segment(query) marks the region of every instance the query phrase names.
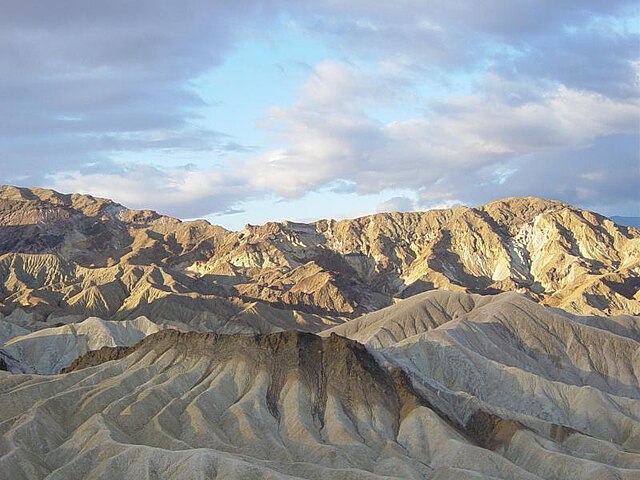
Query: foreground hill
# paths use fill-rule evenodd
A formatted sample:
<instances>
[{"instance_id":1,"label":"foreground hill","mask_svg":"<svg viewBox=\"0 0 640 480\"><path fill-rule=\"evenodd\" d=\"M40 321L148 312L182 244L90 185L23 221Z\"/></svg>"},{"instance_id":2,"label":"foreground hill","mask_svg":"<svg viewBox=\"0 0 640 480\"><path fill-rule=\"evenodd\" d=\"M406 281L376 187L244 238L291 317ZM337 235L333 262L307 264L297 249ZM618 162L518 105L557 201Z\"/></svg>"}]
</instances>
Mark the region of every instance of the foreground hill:
<instances>
[{"instance_id":1,"label":"foreground hill","mask_svg":"<svg viewBox=\"0 0 640 480\"><path fill-rule=\"evenodd\" d=\"M395 306L367 315L327 331L323 335L335 333L349 337L363 343L411 375L415 381L428 388L436 388L439 395L453 404L451 415L463 415L467 404L489 405L493 411L527 423L522 417L560 424L600 440L613 442L631 451L640 451L640 316L580 317L544 307L518 294L506 293L489 297L448 292L428 292L408 299Z\"/></svg>"},{"instance_id":2,"label":"foreground hill","mask_svg":"<svg viewBox=\"0 0 640 480\"><path fill-rule=\"evenodd\" d=\"M381 214L343 221L324 220L309 224L285 222L246 227L242 232L231 232L203 221L184 222L149 211L129 210L108 200L82 195L64 195L50 190L0 187L0 308L6 315L20 307L46 321L69 315L95 315L107 319L132 319L144 314L150 318L195 323L215 331L246 310L258 309L252 330L266 333L287 324L317 332L327 325L373 311L420 292L435 289L486 294L513 291L524 293L537 301L579 314L639 314L640 308L640 233L633 228L619 226L602 216L558 202L532 198L508 198L476 208L463 207L423 212Z\"/></svg>"},{"instance_id":3,"label":"foreground hill","mask_svg":"<svg viewBox=\"0 0 640 480\"><path fill-rule=\"evenodd\" d=\"M454 292L426 292L318 335L296 332L235 336L166 330L150 335L133 347L101 348L77 359L58 376L0 374L0 479L106 478L175 479L183 478L436 479L636 479L640 474L640 361L640 317L576 317L542 306L516 293L488 297Z\"/></svg>"}]
</instances>

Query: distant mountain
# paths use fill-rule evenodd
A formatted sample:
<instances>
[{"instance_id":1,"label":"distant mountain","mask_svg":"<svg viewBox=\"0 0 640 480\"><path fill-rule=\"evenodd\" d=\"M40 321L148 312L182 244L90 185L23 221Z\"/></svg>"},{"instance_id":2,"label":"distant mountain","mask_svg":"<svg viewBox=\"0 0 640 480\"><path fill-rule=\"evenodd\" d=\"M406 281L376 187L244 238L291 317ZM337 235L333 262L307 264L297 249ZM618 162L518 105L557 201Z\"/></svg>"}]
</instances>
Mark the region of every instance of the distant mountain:
<instances>
[{"instance_id":1,"label":"distant mountain","mask_svg":"<svg viewBox=\"0 0 640 480\"><path fill-rule=\"evenodd\" d=\"M611 220L620 225L632 227L640 230L640 217L635 217L615 216L611 216Z\"/></svg>"},{"instance_id":2,"label":"distant mountain","mask_svg":"<svg viewBox=\"0 0 640 480\"><path fill-rule=\"evenodd\" d=\"M111 201L84 195L64 195L50 190L0 187L0 310L7 315L19 308L54 323L66 316L99 316L105 319L132 319L143 315L158 321L174 320L218 331L255 331L266 333L290 326L312 331L373 311L420 292L435 289L488 294L517 290L542 303L585 314L640 313L640 231L618 226L605 217L558 202L534 198L505 198L474 209L463 207L422 212L378 214L351 220L323 220L309 224L283 222L247 227L242 232L231 232L202 220L185 222L146 210L130 210Z\"/></svg>"}]
</instances>

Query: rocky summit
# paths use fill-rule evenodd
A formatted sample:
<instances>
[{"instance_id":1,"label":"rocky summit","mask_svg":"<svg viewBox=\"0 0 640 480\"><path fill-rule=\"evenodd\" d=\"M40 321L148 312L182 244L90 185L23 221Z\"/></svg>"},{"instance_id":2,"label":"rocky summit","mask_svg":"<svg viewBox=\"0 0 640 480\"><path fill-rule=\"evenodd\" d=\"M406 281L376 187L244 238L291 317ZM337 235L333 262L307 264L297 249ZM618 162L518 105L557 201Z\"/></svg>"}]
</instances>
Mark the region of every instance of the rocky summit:
<instances>
[{"instance_id":1,"label":"rocky summit","mask_svg":"<svg viewBox=\"0 0 640 480\"><path fill-rule=\"evenodd\" d=\"M0 479L138 478L143 479L223 478L262 479L638 479L640 470L640 231L560 202L532 198L505 198L480 207L372 215L350 220L270 223L233 232L202 221L182 221L145 210L130 210L104 198L6 186L0 194Z\"/></svg>"},{"instance_id":2,"label":"rocky summit","mask_svg":"<svg viewBox=\"0 0 640 480\"><path fill-rule=\"evenodd\" d=\"M170 320L193 322L200 312L199 322L214 323L239 313L260 303L296 318L311 331L325 327L321 317L335 322L373 311L420 292L436 289L483 294L517 291L545 304L580 314L640 314L640 232L634 228L621 226L602 216L558 202L532 198L508 198L476 208L463 207L422 212L378 214L351 220L323 220L308 224L285 222L246 227L242 232L231 232L203 221L184 222L149 211L129 210L108 200L82 195L64 195L50 190L0 187L0 308L6 315L19 308L43 320L78 313L121 319L153 314L153 305L164 304L160 311L173 310Z\"/></svg>"}]
</instances>

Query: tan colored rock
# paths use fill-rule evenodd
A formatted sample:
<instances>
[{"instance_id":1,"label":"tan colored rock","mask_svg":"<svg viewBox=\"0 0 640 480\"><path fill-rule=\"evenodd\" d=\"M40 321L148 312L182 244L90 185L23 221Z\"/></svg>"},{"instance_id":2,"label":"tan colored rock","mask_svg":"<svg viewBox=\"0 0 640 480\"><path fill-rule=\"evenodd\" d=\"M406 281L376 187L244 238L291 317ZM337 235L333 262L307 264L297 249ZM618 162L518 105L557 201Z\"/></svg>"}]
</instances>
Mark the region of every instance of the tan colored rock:
<instances>
[{"instance_id":1,"label":"tan colored rock","mask_svg":"<svg viewBox=\"0 0 640 480\"><path fill-rule=\"evenodd\" d=\"M341 221L323 220L310 224L283 222L247 227L241 232L230 232L202 221L184 222L149 211L132 211L108 200L80 195L64 195L49 190L2 187L0 193L0 310L9 314L14 308L33 308L45 318L80 313L111 318L132 318L129 312L158 311L154 301L177 312L187 303L223 308L201 314L226 318L258 300L290 315L290 310L331 319L354 318L420 292L435 289L486 294L514 291L526 294L537 301L576 313L640 314L640 233L633 228L621 227L599 215L558 202L532 198L507 198L476 208L460 208L407 213L388 213ZM188 322L192 314L176 319ZM175 309L166 305L175 299Z\"/></svg>"},{"instance_id":2,"label":"tan colored rock","mask_svg":"<svg viewBox=\"0 0 640 480\"><path fill-rule=\"evenodd\" d=\"M438 396L433 389L414 384L406 374L394 367L386 368L363 345L334 334L324 338L296 332L261 335L225 335L188 333L166 330L149 336L132 348L104 348L80 358L65 375L39 376L0 374L0 479L79 478L267 478L350 479L435 479L496 478L500 479L581 478L592 480L604 478L635 479L640 471L640 453L632 444L620 445L617 440L602 440L550 422L535 421L522 414L511 420L468 397L463 405L451 394ZM459 414L453 417L447 410L457 406Z\"/></svg>"}]
</instances>

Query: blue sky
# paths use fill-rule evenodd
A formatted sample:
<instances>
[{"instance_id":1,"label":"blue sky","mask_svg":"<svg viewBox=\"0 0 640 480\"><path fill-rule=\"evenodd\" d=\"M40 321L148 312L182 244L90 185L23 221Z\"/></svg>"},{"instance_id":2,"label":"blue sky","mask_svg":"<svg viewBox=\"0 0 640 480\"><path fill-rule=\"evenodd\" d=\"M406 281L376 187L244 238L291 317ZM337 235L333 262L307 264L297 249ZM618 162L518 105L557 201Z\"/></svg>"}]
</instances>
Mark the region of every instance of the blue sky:
<instances>
[{"instance_id":1,"label":"blue sky","mask_svg":"<svg viewBox=\"0 0 640 480\"><path fill-rule=\"evenodd\" d=\"M637 2L594 0L487 0L480 9L475 1L409 0L380 3L361 0L275 1L98 1L62 0L49 12L34 0L8 0L0 22L0 182L100 195L134 208L149 208L184 218L203 217L232 229L267 221L349 217L390 210L416 210L460 204L476 205L507 195L532 195L559 199L606 214L640 215L639 103L640 11Z\"/></svg>"}]
</instances>

